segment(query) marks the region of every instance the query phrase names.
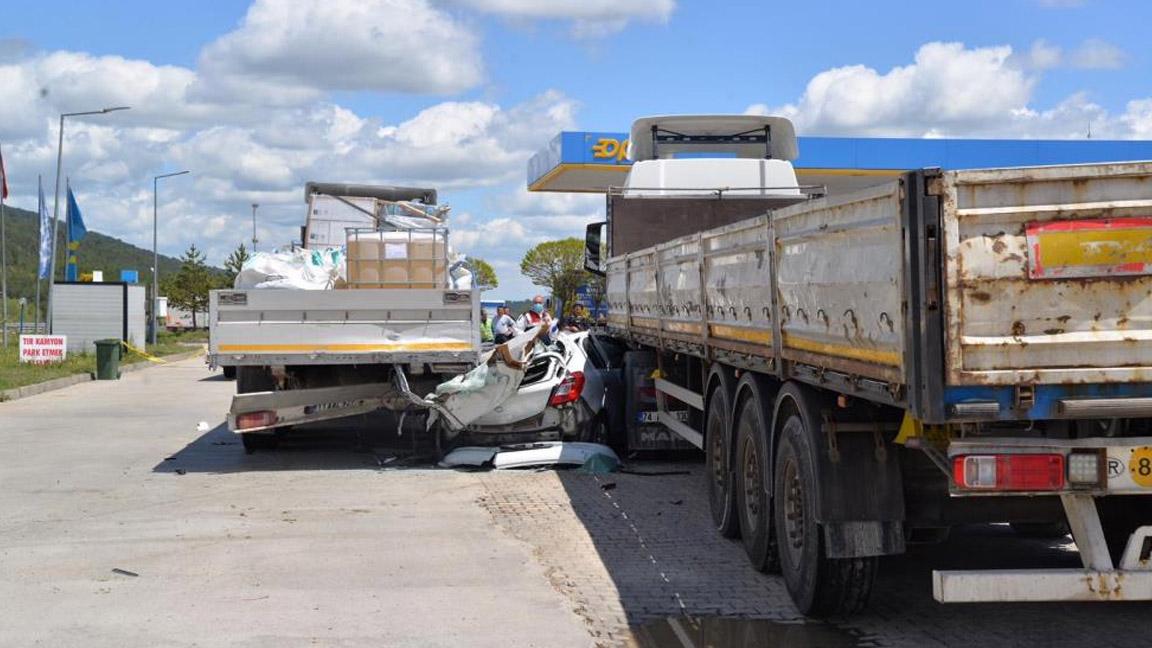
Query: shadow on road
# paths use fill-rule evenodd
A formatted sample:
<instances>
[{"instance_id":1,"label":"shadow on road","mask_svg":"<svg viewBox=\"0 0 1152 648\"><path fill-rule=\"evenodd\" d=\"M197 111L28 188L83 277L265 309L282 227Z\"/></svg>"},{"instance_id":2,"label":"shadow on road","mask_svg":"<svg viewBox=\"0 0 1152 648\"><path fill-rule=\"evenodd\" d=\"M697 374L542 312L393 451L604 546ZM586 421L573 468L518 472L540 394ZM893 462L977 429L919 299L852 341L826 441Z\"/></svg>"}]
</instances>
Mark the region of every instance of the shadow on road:
<instances>
[{"instance_id":1,"label":"shadow on road","mask_svg":"<svg viewBox=\"0 0 1152 648\"><path fill-rule=\"evenodd\" d=\"M729 617L800 620L779 576L763 574L751 568L739 540L726 540L713 530L705 496L701 465L695 464L690 476L639 477L622 473L592 477L569 471L559 475L573 510L587 532L632 627L668 617L688 615L694 618ZM932 597L932 570L985 569L1078 568L1081 562L1070 537L1057 541L1018 538L1007 525L975 525L957 528L948 540L938 545L912 545L905 556L883 558L870 606L856 617L830 620L831 624L867 646L1018 645L1054 647L1086 645L1092 637L1108 637L1101 645L1147 646L1149 604L1141 603L938 604ZM640 466L640 470L677 469L684 465ZM582 574L567 574L578 582Z\"/></svg>"},{"instance_id":2,"label":"shadow on road","mask_svg":"<svg viewBox=\"0 0 1152 648\"><path fill-rule=\"evenodd\" d=\"M153 473L223 473L261 471L378 469L383 468L428 467L431 463L427 448L413 448L415 437L407 427L403 436L397 434L395 420L389 415L373 415L338 422L303 426L291 430L281 436L276 450L246 454L239 435L229 431L226 423L221 423L154 466Z\"/></svg>"},{"instance_id":3,"label":"shadow on road","mask_svg":"<svg viewBox=\"0 0 1152 648\"><path fill-rule=\"evenodd\" d=\"M207 377L199 379L198 382L226 382L234 379L227 378L221 373L217 372Z\"/></svg>"}]
</instances>

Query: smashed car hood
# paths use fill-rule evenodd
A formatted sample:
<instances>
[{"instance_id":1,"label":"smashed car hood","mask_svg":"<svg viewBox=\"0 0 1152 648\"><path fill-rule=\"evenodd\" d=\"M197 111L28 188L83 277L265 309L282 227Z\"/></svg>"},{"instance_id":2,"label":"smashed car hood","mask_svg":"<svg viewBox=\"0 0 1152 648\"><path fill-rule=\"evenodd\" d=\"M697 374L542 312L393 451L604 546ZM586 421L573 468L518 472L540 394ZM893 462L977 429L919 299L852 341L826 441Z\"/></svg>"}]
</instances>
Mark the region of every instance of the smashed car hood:
<instances>
[{"instance_id":1,"label":"smashed car hood","mask_svg":"<svg viewBox=\"0 0 1152 648\"><path fill-rule=\"evenodd\" d=\"M436 404L427 420L429 429L438 423L442 424L452 431L458 431L490 411L516 393L523 379L527 363L533 354L540 327L534 327L489 351L481 357L479 365L470 371L438 385L434 393L427 396L425 400Z\"/></svg>"}]
</instances>

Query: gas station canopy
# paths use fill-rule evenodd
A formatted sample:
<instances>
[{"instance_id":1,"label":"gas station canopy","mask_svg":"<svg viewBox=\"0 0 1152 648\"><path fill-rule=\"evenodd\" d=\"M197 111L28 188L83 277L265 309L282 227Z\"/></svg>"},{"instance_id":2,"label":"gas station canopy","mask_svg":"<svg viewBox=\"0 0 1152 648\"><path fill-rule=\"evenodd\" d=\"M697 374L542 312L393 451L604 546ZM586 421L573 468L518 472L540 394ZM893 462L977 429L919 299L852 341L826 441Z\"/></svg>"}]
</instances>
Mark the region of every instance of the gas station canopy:
<instances>
[{"instance_id":1,"label":"gas station canopy","mask_svg":"<svg viewBox=\"0 0 1152 648\"><path fill-rule=\"evenodd\" d=\"M831 193L839 193L882 183L906 170L928 167L962 169L1145 160L1152 160L1152 140L1019 140L798 137L799 156L793 161L800 183L804 185L825 185ZM628 132L574 132L566 131L557 135L546 148L532 157L528 164L527 182L529 191L604 193L609 187L622 185L631 163L627 156Z\"/></svg>"}]
</instances>

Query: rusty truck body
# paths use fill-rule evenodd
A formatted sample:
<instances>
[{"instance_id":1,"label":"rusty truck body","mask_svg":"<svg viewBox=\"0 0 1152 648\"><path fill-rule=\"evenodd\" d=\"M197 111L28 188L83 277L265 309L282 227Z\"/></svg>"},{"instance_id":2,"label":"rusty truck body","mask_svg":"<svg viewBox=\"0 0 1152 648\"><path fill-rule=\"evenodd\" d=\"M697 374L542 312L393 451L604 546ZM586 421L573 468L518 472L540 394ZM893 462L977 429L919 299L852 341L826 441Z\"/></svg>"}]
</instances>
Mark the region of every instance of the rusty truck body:
<instances>
[{"instance_id":1,"label":"rusty truck body","mask_svg":"<svg viewBox=\"0 0 1152 648\"><path fill-rule=\"evenodd\" d=\"M1152 225L1152 162L955 171L932 169L913 170L886 184L836 197L787 182L785 164L797 154L790 123L777 117L664 117L639 120L632 131L634 166L624 187L609 191L607 222L588 227L587 266L606 275L609 332L655 354L660 421L705 452L713 521L720 532L741 539L754 565L781 572L795 603L807 615L853 612L866 602L880 556L904 553L908 542L942 538L954 524L1005 521L1024 534L1073 534L1084 569L934 572L934 595L941 602L1152 599ZM730 157L712 160L675 155L692 148L724 151Z\"/></svg>"}]
</instances>

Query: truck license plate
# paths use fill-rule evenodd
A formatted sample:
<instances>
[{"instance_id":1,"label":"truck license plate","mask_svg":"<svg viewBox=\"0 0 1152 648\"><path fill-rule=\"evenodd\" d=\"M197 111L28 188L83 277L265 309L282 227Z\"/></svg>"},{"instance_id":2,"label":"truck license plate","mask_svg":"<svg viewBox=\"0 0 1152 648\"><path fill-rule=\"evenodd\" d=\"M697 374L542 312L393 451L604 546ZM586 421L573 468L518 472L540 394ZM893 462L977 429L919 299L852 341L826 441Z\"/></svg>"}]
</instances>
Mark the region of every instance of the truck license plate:
<instances>
[{"instance_id":1,"label":"truck license plate","mask_svg":"<svg viewBox=\"0 0 1152 648\"><path fill-rule=\"evenodd\" d=\"M657 411L642 411L637 414L638 423L657 423ZM685 410L679 410L670 412L677 421L683 422L687 422L688 418L688 412Z\"/></svg>"}]
</instances>

